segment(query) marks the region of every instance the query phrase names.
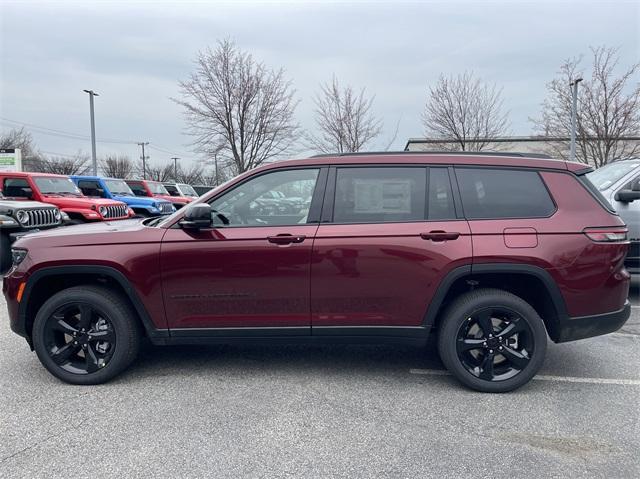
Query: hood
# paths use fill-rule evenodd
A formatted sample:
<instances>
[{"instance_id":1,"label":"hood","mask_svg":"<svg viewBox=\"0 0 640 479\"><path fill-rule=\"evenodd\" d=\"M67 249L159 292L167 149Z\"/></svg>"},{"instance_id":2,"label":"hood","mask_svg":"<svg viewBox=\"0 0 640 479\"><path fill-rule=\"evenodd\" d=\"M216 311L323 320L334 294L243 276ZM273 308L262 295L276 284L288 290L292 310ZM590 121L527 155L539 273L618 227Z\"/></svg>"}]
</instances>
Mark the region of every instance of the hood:
<instances>
[{"instance_id":1,"label":"hood","mask_svg":"<svg viewBox=\"0 0 640 479\"><path fill-rule=\"evenodd\" d=\"M114 200L123 202L129 205L139 205L150 206L155 203L167 203L169 202L159 198L146 197L128 196L120 196L114 195L113 198Z\"/></svg>"},{"instance_id":2,"label":"hood","mask_svg":"<svg viewBox=\"0 0 640 479\"><path fill-rule=\"evenodd\" d=\"M141 243L161 239L166 230L159 228L145 226L142 219L127 219L129 220L106 221L68 226L32 233L21 238L15 243L15 247L23 247L28 249L35 248L94 246L116 244Z\"/></svg>"},{"instance_id":3,"label":"hood","mask_svg":"<svg viewBox=\"0 0 640 479\"><path fill-rule=\"evenodd\" d=\"M0 200L0 210L5 211L10 210L26 210L31 209L52 208L56 208L56 206L48 203L44 203L36 201L22 201Z\"/></svg>"},{"instance_id":4,"label":"hood","mask_svg":"<svg viewBox=\"0 0 640 479\"><path fill-rule=\"evenodd\" d=\"M186 197L180 196L171 196L158 194L154 194L154 198L163 199L168 201L172 203L176 203L185 204L189 203L193 200L191 199Z\"/></svg>"},{"instance_id":5,"label":"hood","mask_svg":"<svg viewBox=\"0 0 640 479\"><path fill-rule=\"evenodd\" d=\"M96 206L96 210L100 206L118 206L121 202L109 199L83 197L63 196L46 196L45 198L53 202L60 204L65 208L93 209L92 206Z\"/></svg>"}]
</instances>

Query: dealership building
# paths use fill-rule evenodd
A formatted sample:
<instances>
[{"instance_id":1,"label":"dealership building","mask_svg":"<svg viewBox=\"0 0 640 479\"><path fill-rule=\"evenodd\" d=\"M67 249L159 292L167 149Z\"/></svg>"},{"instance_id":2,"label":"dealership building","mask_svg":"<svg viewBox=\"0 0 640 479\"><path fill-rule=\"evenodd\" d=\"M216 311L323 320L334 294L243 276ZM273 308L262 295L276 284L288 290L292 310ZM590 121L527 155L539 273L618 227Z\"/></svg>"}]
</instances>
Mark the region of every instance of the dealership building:
<instances>
[{"instance_id":1,"label":"dealership building","mask_svg":"<svg viewBox=\"0 0 640 479\"><path fill-rule=\"evenodd\" d=\"M554 154L549 152L565 151L568 158L570 138L566 137L532 136L511 136L488 139L473 140L474 143L488 143L482 150L491 151L507 151L524 153L543 154L547 153L552 155ZM431 151L452 150L459 149L459 141L455 140L448 140L424 138L411 138L407 141L404 151ZM638 147L640 153L640 136L630 136L621 138L622 141L632 144ZM601 141L596 138L590 138L591 141Z\"/></svg>"}]
</instances>

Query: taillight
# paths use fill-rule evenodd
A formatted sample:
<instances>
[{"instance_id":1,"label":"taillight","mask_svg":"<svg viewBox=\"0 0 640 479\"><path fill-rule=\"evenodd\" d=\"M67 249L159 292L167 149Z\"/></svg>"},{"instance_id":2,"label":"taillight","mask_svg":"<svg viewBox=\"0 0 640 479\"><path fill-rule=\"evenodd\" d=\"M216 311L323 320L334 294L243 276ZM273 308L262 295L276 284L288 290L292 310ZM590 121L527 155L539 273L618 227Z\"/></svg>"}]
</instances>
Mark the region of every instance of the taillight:
<instances>
[{"instance_id":1,"label":"taillight","mask_svg":"<svg viewBox=\"0 0 640 479\"><path fill-rule=\"evenodd\" d=\"M628 229L620 227L622 228L585 228L583 231L585 235L595 242L605 243L618 242L623 242L627 241L627 237Z\"/></svg>"}]
</instances>

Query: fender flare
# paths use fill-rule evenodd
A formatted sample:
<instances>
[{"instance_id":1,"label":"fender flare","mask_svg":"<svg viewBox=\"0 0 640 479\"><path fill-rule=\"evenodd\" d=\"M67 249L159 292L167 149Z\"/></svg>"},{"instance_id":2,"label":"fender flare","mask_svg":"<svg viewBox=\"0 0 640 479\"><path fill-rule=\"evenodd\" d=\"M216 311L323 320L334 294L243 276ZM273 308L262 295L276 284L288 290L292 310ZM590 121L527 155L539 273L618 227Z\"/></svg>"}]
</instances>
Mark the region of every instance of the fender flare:
<instances>
[{"instance_id":1,"label":"fender flare","mask_svg":"<svg viewBox=\"0 0 640 479\"><path fill-rule=\"evenodd\" d=\"M531 276L541 281L549 294L557 313L557 318L553 319L558 322L569 318L566 307L566 304L558 286L549 273L543 268L531 265L518 263L482 263L459 266L450 271L441 281L428 307L422 324L427 327L432 327L441 308L443 302L451 286L458 280L465 276L469 276L469 279L473 279L475 275L482 274L518 274Z\"/></svg>"},{"instance_id":2,"label":"fender flare","mask_svg":"<svg viewBox=\"0 0 640 479\"><path fill-rule=\"evenodd\" d=\"M169 337L169 333L167 329L161 329L157 328L151 319L144 305L140 299L135 289L123 273L112 267L99 265L68 265L64 266L55 266L42 268L37 270L28 277L24 293L24 298L29 298L31 292L40 280L50 276L59 275L86 274L98 276L106 276L115 281L120 285L136 311L142 323L148 337L154 342L161 338ZM28 302L24 301L20 303L18 313L18 322L22 327L26 333L27 314Z\"/></svg>"}]
</instances>

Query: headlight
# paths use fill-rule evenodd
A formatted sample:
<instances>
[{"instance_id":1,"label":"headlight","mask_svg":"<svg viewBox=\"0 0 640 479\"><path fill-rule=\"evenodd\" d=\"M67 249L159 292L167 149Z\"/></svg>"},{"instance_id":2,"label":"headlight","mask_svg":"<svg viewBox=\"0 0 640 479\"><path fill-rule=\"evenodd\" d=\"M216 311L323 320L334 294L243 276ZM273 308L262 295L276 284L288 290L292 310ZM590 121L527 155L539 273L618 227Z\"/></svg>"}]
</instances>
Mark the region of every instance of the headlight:
<instances>
[{"instance_id":1,"label":"headlight","mask_svg":"<svg viewBox=\"0 0 640 479\"><path fill-rule=\"evenodd\" d=\"M54 210L54 217L57 222L61 221L62 216L60 211L61 210L58 209Z\"/></svg>"},{"instance_id":2,"label":"headlight","mask_svg":"<svg viewBox=\"0 0 640 479\"><path fill-rule=\"evenodd\" d=\"M107 208L104 206L100 206L99 208L99 212L101 216L106 217L107 213Z\"/></svg>"},{"instance_id":3,"label":"headlight","mask_svg":"<svg viewBox=\"0 0 640 479\"><path fill-rule=\"evenodd\" d=\"M13 248L11 249L13 265L18 265L26 258L28 251L23 249L19 249Z\"/></svg>"},{"instance_id":4,"label":"headlight","mask_svg":"<svg viewBox=\"0 0 640 479\"><path fill-rule=\"evenodd\" d=\"M21 225L27 226L29 223L29 216L27 212L23 210L17 211L16 218Z\"/></svg>"}]
</instances>

